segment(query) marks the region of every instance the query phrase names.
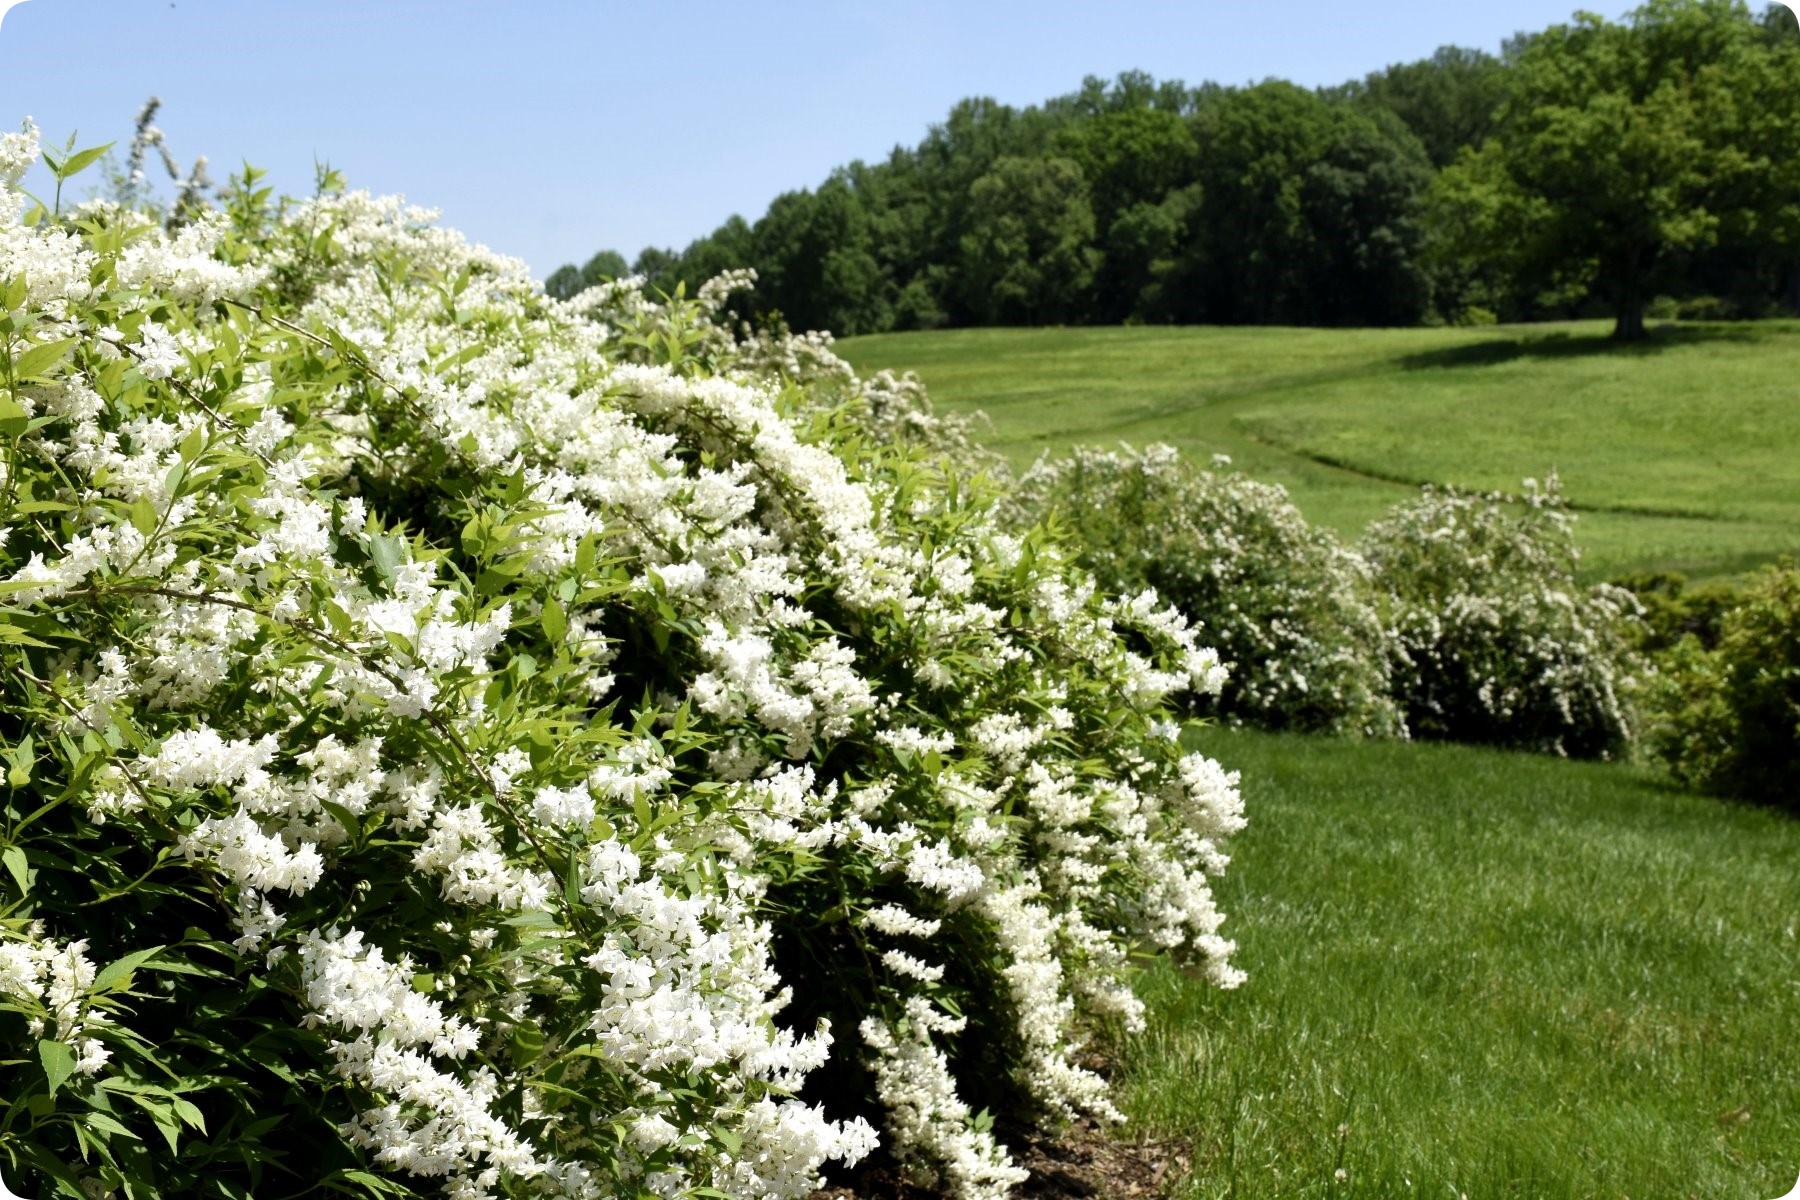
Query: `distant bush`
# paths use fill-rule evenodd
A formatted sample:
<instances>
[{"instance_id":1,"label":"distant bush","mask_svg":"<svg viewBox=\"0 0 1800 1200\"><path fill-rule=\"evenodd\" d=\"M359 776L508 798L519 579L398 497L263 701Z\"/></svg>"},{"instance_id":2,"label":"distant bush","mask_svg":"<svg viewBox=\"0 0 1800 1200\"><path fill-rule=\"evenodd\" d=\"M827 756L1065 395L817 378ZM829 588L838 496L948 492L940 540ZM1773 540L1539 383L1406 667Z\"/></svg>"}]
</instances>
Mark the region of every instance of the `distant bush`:
<instances>
[{"instance_id":1,"label":"distant bush","mask_svg":"<svg viewBox=\"0 0 1800 1200\"><path fill-rule=\"evenodd\" d=\"M1640 572L1614 578L1611 582L1631 592L1642 607L1641 649L1654 656L1672 649L1685 637L1694 637L1705 650L1718 646L1726 614L1745 600L1742 586L1730 579L1708 579L1691 584L1681 572Z\"/></svg>"},{"instance_id":2,"label":"distant bush","mask_svg":"<svg viewBox=\"0 0 1800 1200\"><path fill-rule=\"evenodd\" d=\"M1647 741L1679 781L1710 791L1800 807L1800 567L1790 560L1763 572L1752 581L1739 604L1723 611L1717 644L1709 649L1695 636L1684 637L1661 661L1661 672L1649 689Z\"/></svg>"},{"instance_id":3,"label":"distant bush","mask_svg":"<svg viewBox=\"0 0 1800 1200\"><path fill-rule=\"evenodd\" d=\"M1455 319L1450 323L1462 327L1490 326L1497 324L1499 319L1497 313L1492 309L1478 305L1469 305L1458 312Z\"/></svg>"},{"instance_id":4,"label":"distant bush","mask_svg":"<svg viewBox=\"0 0 1800 1200\"><path fill-rule=\"evenodd\" d=\"M1402 732L1397 712L1387 697L1382 625L1370 600L1366 565L1328 530L1310 527L1280 486L1259 483L1234 470L1203 470L1185 462L1173 448L1156 444L1142 451L1082 448L1063 459L1041 461L1022 478L1015 503L1032 516L1051 510L1080 536L1082 560L1106 591L1127 594L1149 587L1203 626L1206 639L1230 665L1231 675L1219 697L1202 701L1227 717L1266 727L1386 735Z\"/></svg>"},{"instance_id":5,"label":"distant bush","mask_svg":"<svg viewBox=\"0 0 1800 1200\"><path fill-rule=\"evenodd\" d=\"M1580 757L1608 757L1623 750L1635 726L1627 694L1637 666L1630 642L1639 606L1626 590L1605 584L1586 590L1577 585L1572 521L1552 481L1541 491L1530 480L1523 501L1427 486L1417 500L1396 507L1366 532L1361 548L1380 586L1391 640L1394 695L1414 736L1528 748Z\"/></svg>"}]
</instances>

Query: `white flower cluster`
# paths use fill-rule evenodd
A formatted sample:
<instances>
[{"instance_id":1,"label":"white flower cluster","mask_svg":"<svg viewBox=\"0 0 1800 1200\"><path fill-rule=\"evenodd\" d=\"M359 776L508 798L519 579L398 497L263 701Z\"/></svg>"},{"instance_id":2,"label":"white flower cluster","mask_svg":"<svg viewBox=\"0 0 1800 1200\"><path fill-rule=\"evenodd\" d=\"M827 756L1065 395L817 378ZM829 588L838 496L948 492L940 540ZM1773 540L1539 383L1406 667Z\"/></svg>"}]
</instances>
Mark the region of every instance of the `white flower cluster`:
<instances>
[{"instance_id":1,"label":"white flower cluster","mask_svg":"<svg viewBox=\"0 0 1800 1200\"><path fill-rule=\"evenodd\" d=\"M84 939L61 943L45 936L40 922L16 933L9 930L0 933L0 1007L22 1014L33 1037L52 1038L73 1050L73 1070L77 1075L96 1075L107 1065L112 1053L96 1034L111 1022L106 1014L93 1008L88 995L96 980L96 968L87 956L88 943Z\"/></svg>"},{"instance_id":2,"label":"white flower cluster","mask_svg":"<svg viewBox=\"0 0 1800 1200\"><path fill-rule=\"evenodd\" d=\"M381 948L367 945L362 932L301 934L299 949L309 1024L331 1026L338 1035L331 1044L338 1074L392 1100L387 1104L361 1111L348 1128L352 1142L373 1151L374 1161L418 1175L449 1178L451 1196L487 1195L504 1173L519 1180L537 1177L548 1169L525 1140L490 1111L500 1085L489 1070L478 1069L465 1078L440 1068L434 1059L461 1060L479 1047L476 1030L412 988L412 962L387 963Z\"/></svg>"},{"instance_id":3,"label":"white flower cluster","mask_svg":"<svg viewBox=\"0 0 1800 1200\"><path fill-rule=\"evenodd\" d=\"M1241 819L1235 776L1173 741L1166 704L1180 691L1218 692L1226 670L1185 619L1149 592L1103 597L1046 531L1007 525L990 490L955 474L957 435L937 434L913 384L859 380L818 340L736 344L713 320L732 277L689 304L653 305L627 282L553 302L513 262L472 246L397 199L330 193L273 211L240 192L232 212L169 232L124 209L93 207L69 227L0 226L0 290L27 279L29 316L7 352L64 337L78 344L17 386L19 504L0 552L0 588L32 636L0 681L9 705L38 704L45 771L61 771L88 843L130 848L160 871L186 870L185 911L210 910L242 973L297 1002L329 1057L307 1069L337 1111L335 1152L452 1196L641 1194L797 1198L874 1147L875 1129L794 1097L809 1076L844 1055L867 1060L896 1151L967 1199L1002 1196L1021 1176L970 1097L1002 1082L1043 1112L1117 1116L1102 1080L1075 1064L1091 1015L1140 1017L1127 966L1139 946L1182 951L1225 986L1237 981L1209 884ZM83 950L38 939L0 947L0 984L78 1040ZM1005 1081L958 1079L951 1066L970 992L993 991L1020 1051ZM190 943L191 929L132 929L138 945ZM32 152L14 138L0 144L0 181Z\"/></svg>"},{"instance_id":4,"label":"white flower cluster","mask_svg":"<svg viewBox=\"0 0 1800 1200\"><path fill-rule=\"evenodd\" d=\"M1479 495L1432 487L1369 527L1361 545L1383 585L1395 694L1415 735L1511 745L1585 758L1619 754L1636 733L1637 720L1630 697L1641 666L1629 645L1641 608L1630 593L1607 584L1582 588L1575 577L1579 553L1554 474L1543 487L1528 479L1523 496Z\"/></svg>"},{"instance_id":5,"label":"white flower cluster","mask_svg":"<svg viewBox=\"0 0 1800 1200\"><path fill-rule=\"evenodd\" d=\"M1229 459L1216 455L1212 470L1196 468L1165 444L1141 450L1078 448L1062 459L1041 459L1025 474L1011 503L1022 520L1036 521L1051 507L1082 533L1083 561L1109 589L1125 592L1149 586L1197 623L1232 671L1215 707L1224 717L1267 726L1375 735L1405 733L1387 693L1385 635L1373 600L1368 564L1325 529L1311 527L1279 486L1257 482L1229 468Z\"/></svg>"},{"instance_id":6,"label":"white flower cluster","mask_svg":"<svg viewBox=\"0 0 1800 1200\"><path fill-rule=\"evenodd\" d=\"M875 1016L864 1019L860 1032L871 1053L878 1095L889 1114L890 1127L897 1140L936 1161L951 1194L969 1200L999 1200L1029 1176L1014 1164L989 1130L972 1128L970 1108L960 1096L945 1053L934 1044L932 1035L960 1033L966 1021L944 1013L922 1000L913 1000L898 1030Z\"/></svg>"}]
</instances>

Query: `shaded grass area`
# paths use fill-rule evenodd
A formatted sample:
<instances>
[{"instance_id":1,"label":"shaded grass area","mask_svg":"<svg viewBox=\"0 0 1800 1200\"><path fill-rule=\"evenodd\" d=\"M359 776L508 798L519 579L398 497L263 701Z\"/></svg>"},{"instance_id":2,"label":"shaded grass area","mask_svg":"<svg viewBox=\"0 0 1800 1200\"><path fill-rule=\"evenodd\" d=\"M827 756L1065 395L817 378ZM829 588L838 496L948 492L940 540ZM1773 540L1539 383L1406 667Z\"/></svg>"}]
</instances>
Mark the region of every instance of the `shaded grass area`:
<instances>
[{"instance_id":1,"label":"shaded grass area","mask_svg":"<svg viewBox=\"0 0 1800 1200\"><path fill-rule=\"evenodd\" d=\"M1196 1168L1185 1195L1240 1200L1282 1197L1757 1198L1783 1195L1800 1167L1800 820L1672 791L1634 768L1560 761L1478 749L1204 730L1189 741L1242 772L1252 826L1235 840L1233 868L1218 890L1250 982L1228 993L1159 966L1144 981L1152 1027L1128 1045L1118 1085L1127 1111L1148 1134L1192 1138Z\"/></svg>"},{"instance_id":2,"label":"shaded grass area","mask_svg":"<svg viewBox=\"0 0 1800 1200\"><path fill-rule=\"evenodd\" d=\"M1740 570L1800 547L1800 406L1800 322L1669 326L1641 347L1612 344L1604 321L1477 329L1332 330L1269 328L1123 328L954 330L848 339L838 348L858 369L916 369L943 411L985 411L993 422L988 442L1023 467L1041 452L1080 443L1169 441L1196 456L1224 453L1254 477L1284 484L1308 518L1351 536L1425 481L1516 492L1522 479L1559 471L1570 499L1584 511L1578 530L1593 577L1646 568L1678 568L1702 574Z\"/></svg>"}]
</instances>

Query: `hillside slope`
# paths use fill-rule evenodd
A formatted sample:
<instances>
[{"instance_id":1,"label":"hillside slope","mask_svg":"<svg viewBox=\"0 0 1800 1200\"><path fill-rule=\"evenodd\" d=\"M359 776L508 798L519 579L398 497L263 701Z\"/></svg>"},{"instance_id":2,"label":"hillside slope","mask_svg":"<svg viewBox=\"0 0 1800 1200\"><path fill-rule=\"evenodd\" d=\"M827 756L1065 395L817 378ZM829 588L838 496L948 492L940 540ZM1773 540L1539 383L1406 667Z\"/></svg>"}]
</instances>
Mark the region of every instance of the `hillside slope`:
<instances>
[{"instance_id":1,"label":"hillside slope","mask_svg":"<svg viewBox=\"0 0 1800 1200\"><path fill-rule=\"evenodd\" d=\"M1800 409L1792 400L1800 369L1800 322L1668 326L1646 345L1620 346L1607 339L1603 322L1476 329L1329 330L1278 328L1156 327L957 330L848 339L838 349L861 370L916 370L942 411L984 411L994 423L989 442L1024 467L1039 453L1078 443L1167 441L1199 457L1224 452L1252 475L1285 485L1308 517L1351 535L1422 481L1507 491L1555 469L1583 517L1579 529L1591 575L1662 566L1704 573L1738 570L1800 547Z\"/></svg>"}]
</instances>

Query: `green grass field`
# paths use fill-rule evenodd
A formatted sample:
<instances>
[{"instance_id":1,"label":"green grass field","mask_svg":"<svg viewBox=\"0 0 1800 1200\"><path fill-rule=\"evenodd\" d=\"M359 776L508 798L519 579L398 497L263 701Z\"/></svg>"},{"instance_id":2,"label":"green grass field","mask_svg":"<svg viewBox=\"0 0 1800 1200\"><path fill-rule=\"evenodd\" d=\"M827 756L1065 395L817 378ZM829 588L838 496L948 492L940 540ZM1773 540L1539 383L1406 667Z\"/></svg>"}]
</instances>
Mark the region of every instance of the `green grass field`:
<instances>
[{"instance_id":1,"label":"green grass field","mask_svg":"<svg viewBox=\"0 0 1800 1200\"><path fill-rule=\"evenodd\" d=\"M1786 1193L1800 1168L1800 870L1800 822L1675 791L1632 769L1440 745L1355 742L1209 730L1189 740L1242 772L1251 827L1238 837L1220 898L1250 981L1229 993L1160 967L1145 980L1152 1028L1128 1047L1119 1082L1125 1108L1147 1134L1191 1139L1196 1169L1181 1194L1207 1200L1317 1197L1567 1200L1766 1199Z\"/></svg>"},{"instance_id":2,"label":"green grass field","mask_svg":"<svg viewBox=\"0 0 1800 1200\"><path fill-rule=\"evenodd\" d=\"M1223 451L1252 476L1284 484L1309 518L1351 535L1424 481L1517 492L1521 479L1559 471L1568 496L1583 512L1579 528L1587 574L1598 577L1638 568L1669 567L1704 574L1740 570L1800 547L1800 324L1791 322L1665 327L1645 346L1615 346L1603 322L1469 329L1349 330L1167 327L961 330L845 339L839 351L860 369L916 369L942 411L985 411L994 423L989 443L1023 466L1041 451L1082 444L1170 442L1197 456Z\"/></svg>"}]
</instances>

